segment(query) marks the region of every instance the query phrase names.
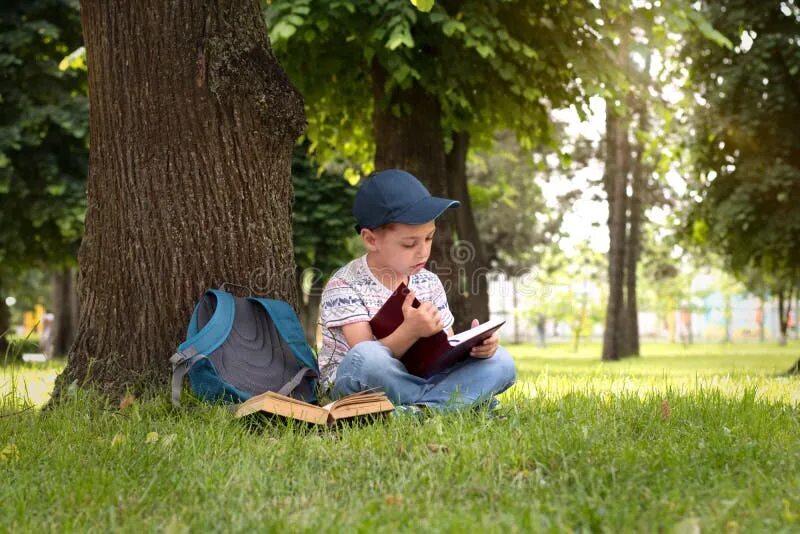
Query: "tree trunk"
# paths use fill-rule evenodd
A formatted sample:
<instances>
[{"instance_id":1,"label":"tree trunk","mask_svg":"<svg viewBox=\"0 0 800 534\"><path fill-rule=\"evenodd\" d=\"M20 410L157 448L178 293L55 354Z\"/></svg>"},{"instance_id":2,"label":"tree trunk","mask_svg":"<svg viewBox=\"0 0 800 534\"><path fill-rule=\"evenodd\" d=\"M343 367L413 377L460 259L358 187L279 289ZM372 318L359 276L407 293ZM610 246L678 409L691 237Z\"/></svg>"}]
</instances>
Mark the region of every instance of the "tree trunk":
<instances>
[{"instance_id":1,"label":"tree trunk","mask_svg":"<svg viewBox=\"0 0 800 534\"><path fill-rule=\"evenodd\" d=\"M5 336L10 332L10 309L5 300L5 296L0 295L0 363L5 361L6 354L9 344Z\"/></svg>"},{"instance_id":2,"label":"tree trunk","mask_svg":"<svg viewBox=\"0 0 800 534\"><path fill-rule=\"evenodd\" d=\"M573 352L578 353L581 334L585 323L587 311L588 299L588 294L584 291L582 296L580 313L576 322L575 327L573 343Z\"/></svg>"},{"instance_id":3,"label":"tree trunk","mask_svg":"<svg viewBox=\"0 0 800 534\"><path fill-rule=\"evenodd\" d=\"M625 241L626 239L626 195L627 173L624 167L625 156L628 149L626 124L622 117L615 112L612 100L608 100L606 112L606 164L604 182L608 200L609 212L608 221L610 242L608 260L609 293L608 297L602 355L602 360L618 360L622 352L625 337L624 302Z\"/></svg>"},{"instance_id":4,"label":"tree trunk","mask_svg":"<svg viewBox=\"0 0 800 534\"><path fill-rule=\"evenodd\" d=\"M53 312L55 317L51 330L51 338L49 342L49 357L63 356L67 354L75 338L78 325L78 315L79 311L78 300L74 269L67 268L55 272L51 275L52 297Z\"/></svg>"},{"instance_id":5,"label":"tree trunk","mask_svg":"<svg viewBox=\"0 0 800 534\"><path fill-rule=\"evenodd\" d=\"M791 311L791 306L793 289L790 288L788 291L781 289L778 293L778 307L779 319L780 333L779 346L786 346L788 342L788 328L789 318Z\"/></svg>"},{"instance_id":6,"label":"tree trunk","mask_svg":"<svg viewBox=\"0 0 800 534\"><path fill-rule=\"evenodd\" d=\"M519 304L518 295L519 292L518 287L518 278L515 276L511 277L512 283L512 304L514 312L513 339L513 344L520 344L521 342L519 318L520 314L518 308ZM487 299L488 301L488 294Z\"/></svg>"},{"instance_id":7,"label":"tree trunk","mask_svg":"<svg viewBox=\"0 0 800 534\"><path fill-rule=\"evenodd\" d=\"M305 125L302 98L292 86L272 54L258 1L188 0L179 3L84 0L80 9L88 61L91 142L86 230L79 253L80 324L67 367L56 386L57 392L71 381L90 384L110 393L165 384L169 378L168 359L183 336L194 303L205 289L227 282L251 286L256 294L287 300L296 306L291 226L292 187L289 174L293 143Z\"/></svg>"},{"instance_id":8,"label":"tree trunk","mask_svg":"<svg viewBox=\"0 0 800 534\"><path fill-rule=\"evenodd\" d=\"M624 332L625 336L624 345L621 356L640 356L640 348L638 317L637 290L637 268L640 255L641 241L641 223L643 212L642 198L644 186L644 178L643 157L644 145L640 141L636 146L636 157L631 159L630 150L626 151L626 160L631 162L631 193L627 200L628 204L628 225L625 248L625 285L626 283L624 318L625 323ZM639 132L646 132L648 127L647 110L643 103L638 106L639 120ZM632 107L636 102L631 98L630 103Z\"/></svg>"},{"instance_id":9,"label":"tree trunk","mask_svg":"<svg viewBox=\"0 0 800 534\"><path fill-rule=\"evenodd\" d=\"M723 342L726 343L730 343L732 340L731 332L732 322L732 300L730 295L726 293L724 304L724 312L725 330Z\"/></svg>"},{"instance_id":10,"label":"tree trunk","mask_svg":"<svg viewBox=\"0 0 800 534\"><path fill-rule=\"evenodd\" d=\"M461 201L461 206L454 211L456 226L457 240L450 259L460 273L462 284L460 294L464 295L464 300L458 304L463 306L458 315L466 320L464 324L468 327L473 317L484 323L489 317L488 280L489 267L487 257L473 213L467 185L466 164L470 136L465 132L456 132L452 134L453 148L445 157L447 186L447 197Z\"/></svg>"},{"instance_id":11,"label":"tree trunk","mask_svg":"<svg viewBox=\"0 0 800 534\"><path fill-rule=\"evenodd\" d=\"M537 315L537 322L536 327L537 331L538 347L542 348L546 348L546 317L541 313Z\"/></svg>"},{"instance_id":12,"label":"tree trunk","mask_svg":"<svg viewBox=\"0 0 800 534\"><path fill-rule=\"evenodd\" d=\"M447 197L448 189L443 132L441 126L441 109L437 98L427 93L416 84L405 90L396 89L388 95L384 89L388 73L376 62L372 64L373 109L373 126L376 148L374 164L377 170L396 168L406 170L420 179L434 196ZM450 308L455 318L454 330L458 331L468 328L472 318L464 289L464 270L455 260L462 253L455 245L456 221L450 212L437 219L437 230L427 268L439 276L446 291ZM393 107L399 111L398 115L392 112Z\"/></svg>"},{"instance_id":13,"label":"tree trunk","mask_svg":"<svg viewBox=\"0 0 800 534\"><path fill-rule=\"evenodd\" d=\"M800 338L800 322L797 315L798 308L798 304L800 304L800 288L799 286L795 293L794 302L794 318L793 322L794 334L794 339Z\"/></svg>"}]
</instances>

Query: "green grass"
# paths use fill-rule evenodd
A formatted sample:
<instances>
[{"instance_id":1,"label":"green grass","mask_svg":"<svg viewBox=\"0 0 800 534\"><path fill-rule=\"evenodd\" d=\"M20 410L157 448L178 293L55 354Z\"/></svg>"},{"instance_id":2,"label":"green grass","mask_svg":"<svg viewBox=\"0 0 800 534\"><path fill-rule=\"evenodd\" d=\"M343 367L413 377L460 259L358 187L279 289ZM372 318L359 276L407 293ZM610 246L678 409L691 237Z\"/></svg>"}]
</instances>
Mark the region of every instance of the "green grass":
<instances>
[{"instance_id":1,"label":"green grass","mask_svg":"<svg viewBox=\"0 0 800 534\"><path fill-rule=\"evenodd\" d=\"M388 418L371 425L346 426L330 431L271 422L253 428L232 419L224 408L204 407L174 411L163 397L121 409L79 392L69 403L48 412L29 410L13 416L9 392L14 384L19 409L24 378L35 375L40 382L58 373L58 363L42 371L30 366L0 375L4 415L0 420L0 518L0 531L194 531L198 530L411 531L681 531L800 531L800 433L799 380L777 376L796 360L799 346L701 346L645 345L642 358L611 364L597 363L597 344L574 355L565 347L513 347L520 371L519 385L503 397L502 419L472 412L424 419Z\"/></svg>"}]
</instances>

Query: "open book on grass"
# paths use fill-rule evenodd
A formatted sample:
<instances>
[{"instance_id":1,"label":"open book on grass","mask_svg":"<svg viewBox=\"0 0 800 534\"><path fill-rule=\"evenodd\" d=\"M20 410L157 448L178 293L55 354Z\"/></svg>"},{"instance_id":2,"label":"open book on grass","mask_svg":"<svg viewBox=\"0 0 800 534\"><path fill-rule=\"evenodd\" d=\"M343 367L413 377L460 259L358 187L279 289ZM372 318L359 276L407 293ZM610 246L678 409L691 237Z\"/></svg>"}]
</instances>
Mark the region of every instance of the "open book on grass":
<instances>
[{"instance_id":1,"label":"open book on grass","mask_svg":"<svg viewBox=\"0 0 800 534\"><path fill-rule=\"evenodd\" d=\"M450 337L443 331L428 337L421 338L412 345L400 359L410 373L423 378L427 378L452 366L469 357L471 349L489 337L506 322L502 320L492 320ZM409 288L402 282L376 314L369 322L375 339L382 339L391 334L404 320L402 307ZM412 307L419 307L420 302L415 297Z\"/></svg>"},{"instance_id":2,"label":"open book on grass","mask_svg":"<svg viewBox=\"0 0 800 534\"><path fill-rule=\"evenodd\" d=\"M330 425L339 420L391 411L395 408L383 392L373 391L365 391L349 395L323 406L315 405L270 391L257 395L238 405L233 413L237 417L242 417L260 411L315 424Z\"/></svg>"}]
</instances>

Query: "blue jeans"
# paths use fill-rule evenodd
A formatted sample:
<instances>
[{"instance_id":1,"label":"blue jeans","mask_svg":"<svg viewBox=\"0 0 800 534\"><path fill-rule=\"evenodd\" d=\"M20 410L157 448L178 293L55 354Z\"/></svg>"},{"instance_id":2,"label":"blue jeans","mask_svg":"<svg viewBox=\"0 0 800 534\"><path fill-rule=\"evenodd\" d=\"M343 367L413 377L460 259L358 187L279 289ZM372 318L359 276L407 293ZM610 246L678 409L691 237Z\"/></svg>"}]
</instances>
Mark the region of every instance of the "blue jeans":
<instances>
[{"instance_id":1,"label":"blue jeans","mask_svg":"<svg viewBox=\"0 0 800 534\"><path fill-rule=\"evenodd\" d=\"M395 405L426 405L433 408L460 408L491 400L493 396L507 390L516 380L515 364L510 354L500 346L492 357L484 359L471 357L447 370L425 379L410 374L400 360L394 357L389 349L378 341L364 341L352 347L338 367L333 390L334 397L338 397L372 388L381 388Z\"/></svg>"}]
</instances>

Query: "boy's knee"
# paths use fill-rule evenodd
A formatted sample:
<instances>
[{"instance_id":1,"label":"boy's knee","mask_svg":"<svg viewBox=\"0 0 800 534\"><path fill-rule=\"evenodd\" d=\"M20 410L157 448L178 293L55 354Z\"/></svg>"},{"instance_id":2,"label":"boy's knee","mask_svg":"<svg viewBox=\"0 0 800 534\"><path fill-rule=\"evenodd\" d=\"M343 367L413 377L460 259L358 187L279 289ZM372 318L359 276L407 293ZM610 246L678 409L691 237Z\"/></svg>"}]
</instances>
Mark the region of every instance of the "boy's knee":
<instances>
[{"instance_id":1,"label":"boy's knee","mask_svg":"<svg viewBox=\"0 0 800 534\"><path fill-rule=\"evenodd\" d=\"M509 352L502 346L499 345L494 355L486 361L492 362L492 371L496 381L500 384L505 384L505 387L509 387L515 383L517 374L515 362Z\"/></svg>"},{"instance_id":2,"label":"boy's knee","mask_svg":"<svg viewBox=\"0 0 800 534\"><path fill-rule=\"evenodd\" d=\"M365 341L356 345L352 350L361 356L361 363L360 374L370 383L375 382L375 379L384 376L389 368L395 366L400 362L393 356L389 348L378 341Z\"/></svg>"},{"instance_id":3,"label":"boy's knee","mask_svg":"<svg viewBox=\"0 0 800 534\"><path fill-rule=\"evenodd\" d=\"M362 341L350 349L338 367L335 380L335 389L344 394L357 392L372 387L381 376L385 375L388 367L397 362L387 347L377 341Z\"/></svg>"}]
</instances>

